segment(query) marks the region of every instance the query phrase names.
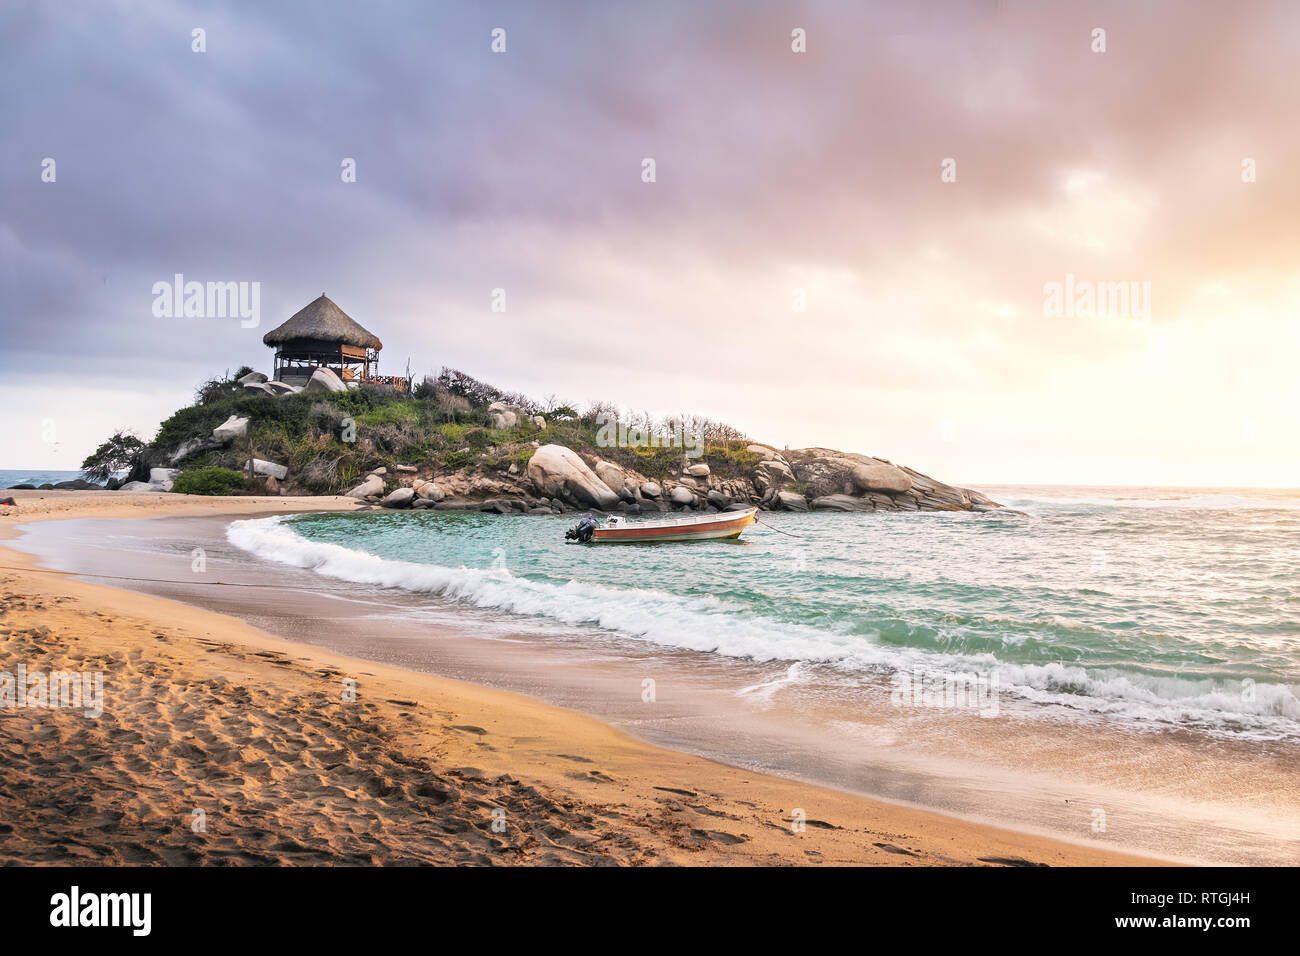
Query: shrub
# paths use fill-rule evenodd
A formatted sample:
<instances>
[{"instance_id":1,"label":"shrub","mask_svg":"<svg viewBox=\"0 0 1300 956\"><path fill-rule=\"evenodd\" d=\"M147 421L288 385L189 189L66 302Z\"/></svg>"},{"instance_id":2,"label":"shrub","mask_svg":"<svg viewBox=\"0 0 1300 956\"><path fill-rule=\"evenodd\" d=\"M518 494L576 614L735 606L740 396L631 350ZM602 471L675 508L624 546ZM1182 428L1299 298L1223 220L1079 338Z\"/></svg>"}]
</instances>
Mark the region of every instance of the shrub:
<instances>
[{"instance_id":1,"label":"shrub","mask_svg":"<svg viewBox=\"0 0 1300 956\"><path fill-rule=\"evenodd\" d=\"M342 458L337 465L337 473L338 489L342 491L353 487L359 483L360 477L360 472L354 461L349 458Z\"/></svg>"},{"instance_id":2,"label":"shrub","mask_svg":"<svg viewBox=\"0 0 1300 956\"><path fill-rule=\"evenodd\" d=\"M439 397L436 406L438 417L453 422L462 416L470 412L471 408L469 400L461 396L443 392Z\"/></svg>"},{"instance_id":3,"label":"shrub","mask_svg":"<svg viewBox=\"0 0 1300 956\"><path fill-rule=\"evenodd\" d=\"M324 433L333 434L341 430L344 419L348 417L338 409L328 403L318 401L313 403L309 411L309 420L314 428Z\"/></svg>"},{"instance_id":4,"label":"shrub","mask_svg":"<svg viewBox=\"0 0 1300 956\"><path fill-rule=\"evenodd\" d=\"M736 442L736 445L710 445L706 447L703 459L710 465L712 472L722 477L737 477L749 474L762 459L761 455L748 451L745 445Z\"/></svg>"},{"instance_id":5,"label":"shrub","mask_svg":"<svg viewBox=\"0 0 1300 956\"><path fill-rule=\"evenodd\" d=\"M299 473L298 482L303 486L313 491L320 492L331 492L338 488L340 483L340 459L321 454L308 463Z\"/></svg>"},{"instance_id":6,"label":"shrub","mask_svg":"<svg viewBox=\"0 0 1300 956\"><path fill-rule=\"evenodd\" d=\"M174 481L172 490L176 493L199 495L232 495L244 490L246 486L244 475L239 471L218 467L207 467L182 471Z\"/></svg>"},{"instance_id":7,"label":"shrub","mask_svg":"<svg viewBox=\"0 0 1300 956\"><path fill-rule=\"evenodd\" d=\"M442 454L441 457L442 464L449 469L458 469L466 466L472 463L476 457L474 451L450 451Z\"/></svg>"},{"instance_id":8,"label":"shrub","mask_svg":"<svg viewBox=\"0 0 1300 956\"><path fill-rule=\"evenodd\" d=\"M255 371L248 366L241 366L232 377L228 372L221 378L212 378L202 383L196 388L194 405L207 405L231 397L243 389L238 383L238 379Z\"/></svg>"}]
</instances>

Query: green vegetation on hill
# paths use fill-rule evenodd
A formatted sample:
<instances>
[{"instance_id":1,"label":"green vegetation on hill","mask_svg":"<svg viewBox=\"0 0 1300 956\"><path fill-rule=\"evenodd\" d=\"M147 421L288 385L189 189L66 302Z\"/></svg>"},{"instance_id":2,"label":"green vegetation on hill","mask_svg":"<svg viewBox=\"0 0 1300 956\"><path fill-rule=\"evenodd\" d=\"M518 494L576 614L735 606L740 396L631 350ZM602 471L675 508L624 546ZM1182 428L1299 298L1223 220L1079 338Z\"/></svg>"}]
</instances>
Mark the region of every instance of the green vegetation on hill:
<instances>
[{"instance_id":1,"label":"green vegetation on hill","mask_svg":"<svg viewBox=\"0 0 1300 956\"><path fill-rule=\"evenodd\" d=\"M242 388L234 379L249 370L241 369L237 376L211 380L197 389L196 404L179 410L162 423L154 440L133 459L131 480L144 480L150 467L182 467L182 476L203 474L203 487L213 487L220 469L236 470L251 456L288 466L292 485L304 492L327 494L345 491L374 468L414 465L442 472L474 466L487 473L525 467L536 442L559 444L615 462L657 479L683 460L681 447L606 447L597 434L617 409L609 403L596 403L581 412L554 400L544 404L514 393L508 393L451 368L418 384L409 395L385 386L367 386L342 392L313 391L274 397ZM735 429L697 416L655 421L646 416L622 414L619 419L661 437L683 427L704 440L703 460L720 476L739 475L756 465L759 457L745 450L747 439ZM232 416L250 419L247 434L220 448L210 441L213 430ZM512 427L497 428L488 407L498 401L523 412ZM541 416L546 427L536 425L531 416Z\"/></svg>"}]
</instances>

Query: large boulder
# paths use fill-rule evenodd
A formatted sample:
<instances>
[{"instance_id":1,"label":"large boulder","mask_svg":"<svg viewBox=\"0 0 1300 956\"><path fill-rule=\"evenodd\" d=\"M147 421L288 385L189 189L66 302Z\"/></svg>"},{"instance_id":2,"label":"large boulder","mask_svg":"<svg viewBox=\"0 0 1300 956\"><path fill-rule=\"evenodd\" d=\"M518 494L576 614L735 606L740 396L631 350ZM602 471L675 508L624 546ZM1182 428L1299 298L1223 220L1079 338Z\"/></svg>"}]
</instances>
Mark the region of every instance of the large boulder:
<instances>
[{"instance_id":1,"label":"large boulder","mask_svg":"<svg viewBox=\"0 0 1300 956\"><path fill-rule=\"evenodd\" d=\"M892 494L902 493L912 489L912 480L906 472L890 464L874 461L869 463L855 462L850 468L853 483L857 492L882 492Z\"/></svg>"},{"instance_id":2,"label":"large boulder","mask_svg":"<svg viewBox=\"0 0 1300 956\"><path fill-rule=\"evenodd\" d=\"M221 443L213 440L196 437L192 437L180 443L177 447L167 458L170 464L174 466L203 451L210 450L220 447Z\"/></svg>"},{"instance_id":3,"label":"large boulder","mask_svg":"<svg viewBox=\"0 0 1300 956\"><path fill-rule=\"evenodd\" d=\"M627 478L622 468L610 462L599 460L594 467L595 475L611 490L621 497L625 496Z\"/></svg>"},{"instance_id":4,"label":"large boulder","mask_svg":"<svg viewBox=\"0 0 1300 956\"><path fill-rule=\"evenodd\" d=\"M259 372L253 371L241 377L236 380L238 384L243 385L254 383L267 383L268 377L264 374Z\"/></svg>"},{"instance_id":5,"label":"large boulder","mask_svg":"<svg viewBox=\"0 0 1300 956\"><path fill-rule=\"evenodd\" d=\"M759 444L751 444L746 447L746 451L759 456L764 460L770 460L777 457L777 452L771 447Z\"/></svg>"},{"instance_id":6,"label":"large boulder","mask_svg":"<svg viewBox=\"0 0 1300 956\"><path fill-rule=\"evenodd\" d=\"M969 503L970 510L978 512L990 511L1003 509L1003 506L979 492L966 489L958 489L965 494L966 501Z\"/></svg>"},{"instance_id":7,"label":"large boulder","mask_svg":"<svg viewBox=\"0 0 1300 956\"><path fill-rule=\"evenodd\" d=\"M243 463L241 467L246 473L249 469L251 460L251 468L253 474L275 478L277 481L282 480L288 475L288 467L263 460L254 458Z\"/></svg>"},{"instance_id":8,"label":"large boulder","mask_svg":"<svg viewBox=\"0 0 1300 956\"><path fill-rule=\"evenodd\" d=\"M809 511L809 506L805 497L794 492L784 491L777 491L774 501L781 509L791 511Z\"/></svg>"},{"instance_id":9,"label":"large boulder","mask_svg":"<svg viewBox=\"0 0 1300 956\"><path fill-rule=\"evenodd\" d=\"M709 503L721 510L725 510L732 502L732 498L721 491L717 490L710 490L706 496Z\"/></svg>"},{"instance_id":10,"label":"large boulder","mask_svg":"<svg viewBox=\"0 0 1300 956\"><path fill-rule=\"evenodd\" d=\"M410 507L415 497L415 493L414 489L406 487L396 489L381 500L380 505L385 508L390 508L397 509Z\"/></svg>"},{"instance_id":11,"label":"large boulder","mask_svg":"<svg viewBox=\"0 0 1300 956\"><path fill-rule=\"evenodd\" d=\"M662 492L661 486L657 483L652 481L647 481L641 484L640 489L641 495L646 498L653 499L659 498Z\"/></svg>"},{"instance_id":12,"label":"large boulder","mask_svg":"<svg viewBox=\"0 0 1300 956\"><path fill-rule=\"evenodd\" d=\"M547 423L545 418L540 415L534 415L531 419L532 424L539 429L543 430L547 428Z\"/></svg>"},{"instance_id":13,"label":"large boulder","mask_svg":"<svg viewBox=\"0 0 1300 956\"><path fill-rule=\"evenodd\" d=\"M264 382L249 382L242 385L244 391L275 397L278 393Z\"/></svg>"},{"instance_id":14,"label":"large boulder","mask_svg":"<svg viewBox=\"0 0 1300 956\"><path fill-rule=\"evenodd\" d=\"M900 494L910 489L913 483L907 473L888 463L862 455L840 453L827 449L802 449L791 462L791 469L797 481L806 485L809 496L818 497L840 494L859 494L873 492Z\"/></svg>"},{"instance_id":15,"label":"large boulder","mask_svg":"<svg viewBox=\"0 0 1300 956\"><path fill-rule=\"evenodd\" d=\"M213 439L223 444L227 444L239 437L245 437L249 423L249 418L231 415L227 420L213 430Z\"/></svg>"},{"instance_id":16,"label":"large boulder","mask_svg":"<svg viewBox=\"0 0 1300 956\"><path fill-rule=\"evenodd\" d=\"M302 386L293 385L280 381L271 380L264 383L266 389L270 390L275 395L295 394L304 390Z\"/></svg>"},{"instance_id":17,"label":"large boulder","mask_svg":"<svg viewBox=\"0 0 1300 956\"><path fill-rule=\"evenodd\" d=\"M708 464L703 462L690 465L686 470L687 474L694 477L706 477L710 475L710 468Z\"/></svg>"},{"instance_id":18,"label":"large boulder","mask_svg":"<svg viewBox=\"0 0 1300 956\"><path fill-rule=\"evenodd\" d=\"M540 494L606 510L615 507L620 499L618 495L609 489L575 452L561 445L547 444L538 448L528 462L527 475Z\"/></svg>"},{"instance_id":19,"label":"large boulder","mask_svg":"<svg viewBox=\"0 0 1300 956\"><path fill-rule=\"evenodd\" d=\"M127 482L119 486L117 490L129 492L171 492L174 481L178 473L178 469L160 468L151 468L148 481L135 481ZM52 484L41 488L54 488Z\"/></svg>"},{"instance_id":20,"label":"large boulder","mask_svg":"<svg viewBox=\"0 0 1300 956\"><path fill-rule=\"evenodd\" d=\"M149 482L137 481L131 481L121 485L117 490L125 492L160 492L169 491L171 488L164 488Z\"/></svg>"},{"instance_id":21,"label":"large boulder","mask_svg":"<svg viewBox=\"0 0 1300 956\"><path fill-rule=\"evenodd\" d=\"M347 386L339 376L330 369L324 367L315 369L307 383L303 388L303 392L343 392L347 390Z\"/></svg>"},{"instance_id":22,"label":"large boulder","mask_svg":"<svg viewBox=\"0 0 1300 956\"><path fill-rule=\"evenodd\" d=\"M521 414L520 410L501 402L493 402L488 407L487 411L490 426L495 429L506 429L516 427L519 423Z\"/></svg>"},{"instance_id":23,"label":"large boulder","mask_svg":"<svg viewBox=\"0 0 1300 956\"><path fill-rule=\"evenodd\" d=\"M814 510L819 510L849 512L860 511L872 511L876 508L870 498L863 498L842 494L834 494L813 499L810 506Z\"/></svg>"},{"instance_id":24,"label":"large boulder","mask_svg":"<svg viewBox=\"0 0 1300 956\"><path fill-rule=\"evenodd\" d=\"M173 483L179 473L179 469L167 468L151 468L149 476L149 484L157 486L159 490L166 491L170 491Z\"/></svg>"},{"instance_id":25,"label":"large boulder","mask_svg":"<svg viewBox=\"0 0 1300 956\"><path fill-rule=\"evenodd\" d=\"M678 486L673 489L670 496L671 502L675 505L690 505L694 503L696 495L690 489L682 486Z\"/></svg>"},{"instance_id":26,"label":"large boulder","mask_svg":"<svg viewBox=\"0 0 1300 956\"><path fill-rule=\"evenodd\" d=\"M794 481L794 475L790 467L785 463L774 460L765 460L756 466L754 478L754 483L760 492L764 492L772 488L780 488L783 484Z\"/></svg>"},{"instance_id":27,"label":"large boulder","mask_svg":"<svg viewBox=\"0 0 1300 956\"><path fill-rule=\"evenodd\" d=\"M417 483L413 488L418 498L434 502L442 501L444 497L444 493L439 485L432 481L425 481Z\"/></svg>"},{"instance_id":28,"label":"large boulder","mask_svg":"<svg viewBox=\"0 0 1300 956\"><path fill-rule=\"evenodd\" d=\"M346 493L347 497L362 498L383 494L385 483L382 477L372 474L358 485Z\"/></svg>"}]
</instances>

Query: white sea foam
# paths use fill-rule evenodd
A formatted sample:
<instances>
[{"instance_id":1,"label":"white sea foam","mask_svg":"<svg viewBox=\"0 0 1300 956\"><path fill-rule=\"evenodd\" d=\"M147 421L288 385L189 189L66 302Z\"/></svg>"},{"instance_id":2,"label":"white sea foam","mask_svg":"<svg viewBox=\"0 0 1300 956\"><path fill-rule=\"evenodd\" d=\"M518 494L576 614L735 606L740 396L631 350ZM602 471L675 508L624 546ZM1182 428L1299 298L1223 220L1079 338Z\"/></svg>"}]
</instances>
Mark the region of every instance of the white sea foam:
<instances>
[{"instance_id":1,"label":"white sea foam","mask_svg":"<svg viewBox=\"0 0 1300 956\"><path fill-rule=\"evenodd\" d=\"M780 673L764 681L742 688L736 692L737 696L744 697L756 702L763 706L770 705L777 693L782 690L809 678L808 663L801 661L796 661Z\"/></svg>"},{"instance_id":2,"label":"white sea foam","mask_svg":"<svg viewBox=\"0 0 1300 956\"><path fill-rule=\"evenodd\" d=\"M456 568L388 559L335 544L308 541L275 518L234 521L227 530L228 541L261 557L351 582L423 593L478 607L543 618L574 626L587 626L668 646L753 659L827 661L843 658L861 638L833 634L808 627L777 625L752 618L738 607L711 597L684 598L651 589L614 588L575 581L560 584L518 577L503 569Z\"/></svg>"},{"instance_id":3,"label":"white sea foam","mask_svg":"<svg viewBox=\"0 0 1300 956\"><path fill-rule=\"evenodd\" d=\"M740 691L762 702L788 685L813 679L809 667L827 663L842 672L888 674L899 668L940 676L956 672L997 673L1002 693L1079 712L1214 729L1230 728L1233 733L1271 737L1300 733L1300 697L1295 686L1261 683L1244 695L1238 685L1181 677L1162 677L1058 663L1010 664L990 654L949 654L879 643L870 636L766 620L744 607L711 597L686 597L646 588L619 588L570 580L563 584L514 576L507 571L444 566L388 559L335 544L306 540L276 517L233 522L226 531L231 544L261 557L355 583L426 593L448 601L578 628L589 628L666 647L714 653L757 661L794 662L783 674Z\"/></svg>"}]
</instances>

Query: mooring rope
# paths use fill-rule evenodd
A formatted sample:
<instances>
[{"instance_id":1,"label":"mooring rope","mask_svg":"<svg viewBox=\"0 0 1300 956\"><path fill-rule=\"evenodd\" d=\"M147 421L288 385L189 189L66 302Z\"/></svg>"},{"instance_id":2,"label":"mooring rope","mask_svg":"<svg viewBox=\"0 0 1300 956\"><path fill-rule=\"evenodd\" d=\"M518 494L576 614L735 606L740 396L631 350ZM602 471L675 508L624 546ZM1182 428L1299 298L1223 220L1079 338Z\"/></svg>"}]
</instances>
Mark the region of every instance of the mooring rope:
<instances>
[{"instance_id":1,"label":"mooring rope","mask_svg":"<svg viewBox=\"0 0 1300 956\"><path fill-rule=\"evenodd\" d=\"M774 531L796 538L804 538L805 536L795 534L781 529L771 525L763 521L755 515L755 523L763 524L766 527Z\"/></svg>"}]
</instances>

